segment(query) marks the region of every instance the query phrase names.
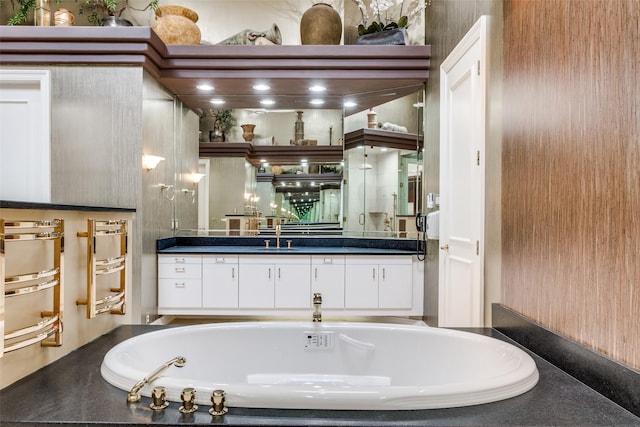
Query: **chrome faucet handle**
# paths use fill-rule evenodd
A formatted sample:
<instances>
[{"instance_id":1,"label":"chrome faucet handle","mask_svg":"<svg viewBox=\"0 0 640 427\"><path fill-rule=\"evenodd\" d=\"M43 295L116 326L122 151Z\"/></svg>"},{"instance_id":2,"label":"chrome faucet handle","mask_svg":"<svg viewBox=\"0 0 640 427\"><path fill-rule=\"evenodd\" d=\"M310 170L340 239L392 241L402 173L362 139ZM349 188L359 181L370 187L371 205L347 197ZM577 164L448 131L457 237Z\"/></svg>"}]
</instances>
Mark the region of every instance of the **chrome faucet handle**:
<instances>
[{"instance_id":1,"label":"chrome faucet handle","mask_svg":"<svg viewBox=\"0 0 640 427\"><path fill-rule=\"evenodd\" d=\"M210 415L219 416L226 414L228 412L228 408L225 407L225 399L226 393L222 390L213 390L211 397L212 407L209 411Z\"/></svg>"},{"instance_id":2,"label":"chrome faucet handle","mask_svg":"<svg viewBox=\"0 0 640 427\"><path fill-rule=\"evenodd\" d=\"M265 248L269 249L267 248L269 248L270 240L266 239L268 240L264 240L265 246Z\"/></svg>"},{"instance_id":3,"label":"chrome faucet handle","mask_svg":"<svg viewBox=\"0 0 640 427\"><path fill-rule=\"evenodd\" d=\"M166 398L166 387L162 386L155 386L152 391L152 402L149 407L154 410L161 410L166 408L169 404Z\"/></svg>"},{"instance_id":4,"label":"chrome faucet handle","mask_svg":"<svg viewBox=\"0 0 640 427\"><path fill-rule=\"evenodd\" d=\"M189 387L184 389L183 389L180 396L183 403L179 410L182 414L187 414L195 412L199 408L195 403L195 397L196 389Z\"/></svg>"},{"instance_id":5,"label":"chrome faucet handle","mask_svg":"<svg viewBox=\"0 0 640 427\"><path fill-rule=\"evenodd\" d=\"M286 240L287 244L287 248L290 249L291 249L292 245L292 240Z\"/></svg>"}]
</instances>

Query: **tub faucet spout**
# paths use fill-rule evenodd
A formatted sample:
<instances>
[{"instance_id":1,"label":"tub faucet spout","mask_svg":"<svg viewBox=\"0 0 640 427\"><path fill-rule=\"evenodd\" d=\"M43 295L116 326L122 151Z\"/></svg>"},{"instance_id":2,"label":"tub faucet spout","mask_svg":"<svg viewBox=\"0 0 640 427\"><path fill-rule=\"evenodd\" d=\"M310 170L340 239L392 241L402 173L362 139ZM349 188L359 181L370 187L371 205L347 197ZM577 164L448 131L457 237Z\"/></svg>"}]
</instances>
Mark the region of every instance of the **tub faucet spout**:
<instances>
[{"instance_id":1,"label":"tub faucet spout","mask_svg":"<svg viewBox=\"0 0 640 427\"><path fill-rule=\"evenodd\" d=\"M313 317L313 322L321 322L322 320L321 307L322 301L322 297L321 293L314 293L313 296L313 304L314 308Z\"/></svg>"},{"instance_id":2,"label":"tub faucet spout","mask_svg":"<svg viewBox=\"0 0 640 427\"><path fill-rule=\"evenodd\" d=\"M165 363L141 380L136 383L132 388L129 393L127 397L127 402L132 403L138 402L140 399L139 391L143 388L145 384L152 382L154 380L167 369L174 364L177 367L182 367L186 364L186 360L183 356L178 356Z\"/></svg>"}]
</instances>

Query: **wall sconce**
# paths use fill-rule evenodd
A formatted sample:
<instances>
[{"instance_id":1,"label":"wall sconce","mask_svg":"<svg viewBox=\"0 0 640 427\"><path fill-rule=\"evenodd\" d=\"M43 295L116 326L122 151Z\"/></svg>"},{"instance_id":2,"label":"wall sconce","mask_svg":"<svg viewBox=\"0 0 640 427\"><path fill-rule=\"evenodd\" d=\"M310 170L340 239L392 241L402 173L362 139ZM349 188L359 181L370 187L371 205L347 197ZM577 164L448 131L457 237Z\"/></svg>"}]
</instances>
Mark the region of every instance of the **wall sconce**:
<instances>
[{"instance_id":1,"label":"wall sconce","mask_svg":"<svg viewBox=\"0 0 640 427\"><path fill-rule=\"evenodd\" d=\"M165 160L165 158L163 157L151 155L143 155L142 160L143 168L148 171L149 171L155 168L160 162Z\"/></svg>"},{"instance_id":2,"label":"wall sconce","mask_svg":"<svg viewBox=\"0 0 640 427\"><path fill-rule=\"evenodd\" d=\"M190 179L194 185L199 183L201 180L205 175L206 174L198 173L191 173L189 179L190 177Z\"/></svg>"}]
</instances>

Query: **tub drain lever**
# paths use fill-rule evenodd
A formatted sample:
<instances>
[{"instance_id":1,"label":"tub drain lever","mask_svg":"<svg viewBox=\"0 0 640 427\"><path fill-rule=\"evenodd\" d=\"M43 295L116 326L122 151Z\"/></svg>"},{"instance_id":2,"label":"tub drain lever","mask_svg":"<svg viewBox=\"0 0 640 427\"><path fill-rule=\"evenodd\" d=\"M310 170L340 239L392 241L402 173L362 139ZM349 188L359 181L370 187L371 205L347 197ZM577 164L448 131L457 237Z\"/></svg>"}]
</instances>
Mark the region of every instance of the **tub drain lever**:
<instances>
[{"instance_id":1,"label":"tub drain lever","mask_svg":"<svg viewBox=\"0 0 640 427\"><path fill-rule=\"evenodd\" d=\"M225 399L226 393L222 390L213 390L211 397L212 407L209 411L210 415L219 416L226 414L228 410L225 406Z\"/></svg>"},{"instance_id":2,"label":"tub drain lever","mask_svg":"<svg viewBox=\"0 0 640 427\"><path fill-rule=\"evenodd\" d=\"M152 382L154 380L162 373L171 366L174 365L178 367L183 367L186 363L186 359L181 356L177 356L162 365L147 376L135 384L130 391L127 397L127 403L133 403L138 402L140 399L139 391L143 388L145 384Z\"/></svg>"}]
</instances>

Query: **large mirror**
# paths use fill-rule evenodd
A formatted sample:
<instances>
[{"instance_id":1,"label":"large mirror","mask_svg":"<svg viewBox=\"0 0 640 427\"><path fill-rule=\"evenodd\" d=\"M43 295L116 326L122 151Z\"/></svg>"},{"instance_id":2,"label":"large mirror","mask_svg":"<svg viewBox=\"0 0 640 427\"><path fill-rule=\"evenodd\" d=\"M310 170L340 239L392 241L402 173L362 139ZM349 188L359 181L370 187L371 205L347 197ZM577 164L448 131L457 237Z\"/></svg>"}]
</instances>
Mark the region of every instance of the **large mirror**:
<instances>
[{"instance_id":1,"label":"large mirror","mask_svg":"<svg viewBox=\"0 0 640 427\"><path fill-rule=\"evenodd\" d=\"M204 113L200 125L201 172L206 176L199 185L198 209L199 219L198 233L204 235L255 235L272 233L276 224L281 224L283 231L292 234L360 236L382 238L416 238L414 215L422 210L422 191L423 163L422 158L423 90L364 111L318 109L300 110L232 109L233 126L224 130L224 141L215 141L216 116L221 110L212 109ZM253 135L247 135L247 128L252 130Z\"/></svg>"}]
</instances>

